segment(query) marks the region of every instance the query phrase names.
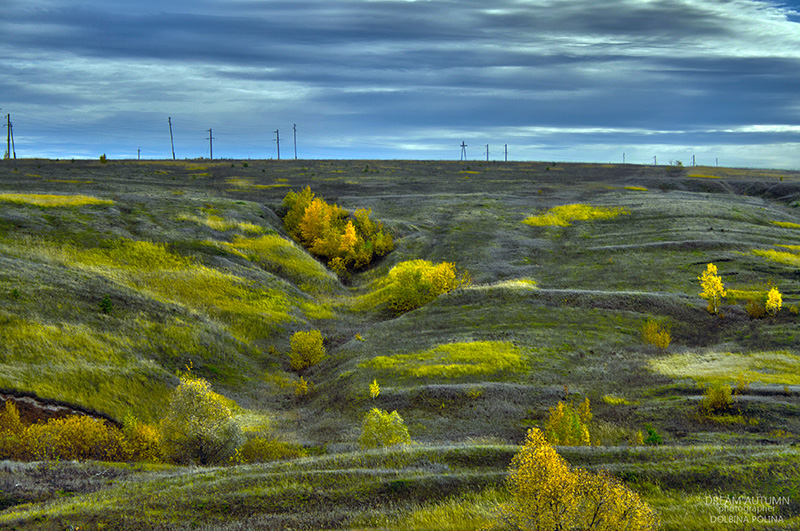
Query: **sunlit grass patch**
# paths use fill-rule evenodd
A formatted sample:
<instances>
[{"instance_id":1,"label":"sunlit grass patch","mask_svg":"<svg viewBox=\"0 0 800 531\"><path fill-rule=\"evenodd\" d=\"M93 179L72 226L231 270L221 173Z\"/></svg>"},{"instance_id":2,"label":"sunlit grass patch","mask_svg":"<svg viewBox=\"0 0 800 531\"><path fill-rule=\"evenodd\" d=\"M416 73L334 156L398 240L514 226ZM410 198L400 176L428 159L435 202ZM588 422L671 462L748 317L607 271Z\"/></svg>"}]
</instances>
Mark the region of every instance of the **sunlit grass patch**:
<instances>
[{"instance_id":1,"label":"sunlit grass patch","mask_svg":"<svg viewBox=\"0 0 800 531\"><path fill-rule=\"evenodd\" d=\"M571 221L584 221L613 219L620 215L631 214L627 209L620 207L595 207L585 204L572 204L554 207L542 214L530 216L522 222L532 226L559 226L564 227L571 226Z\"/></svg>"},{"instance_id":2,"label":"sunlit grass patch","mask_svg":"<svg viewBox=\"0 0 800 531\"><path fill-rule=\"evenodd\" d=\"M177 219L180 221L190 221L210 228L221 232L225 232L235 230L239 230L247 234L262 234L267 231L264 227L252 223L227 219L214 214L208 214L204 217L193 215L179 215Z\"/></svg>"},{"instance_id":3,"label":"sunlit grass patch","mask_svg":"<svg viewBox=\"0 0 800 531\"><path fill-rule=\"evenodd\" d=\"M84 195L67 195L35 194L0 193L0 202L5 202L17 204L27 204L42 207L66 207L90 205L109 205L113 204L113 200L106 200Z\"/></svg>"},{"instance_id":4,"label":"sunlit grass patch","mask_svg":"<svg viewBox=\"0 0 800 531\"><path fill-rule=\"evenodd\" d=\"M800 229L800 224L791 222L771 221L770 222L770 223L783 228Z\"/></svg>"},{"instance_id":5,"label":"sunlit grass patch","mask_svg":"<svg viewBox=\"0 0 800 531\"><path fill-rule=\"evenodd\" d=\"M495 288L518 289L532 290L538 288L538 281L528 278L517 278L515 279L510 279L487 285L474 285L464 289L473 290L490 290Z\"/></svg>"},{"instance_id":6,"label":"sunlit grass patch","mask_svg":"<svg viewBox=\"0 0 800 531\"><path fill-rule=\"evenodd\" d=\"M90 363L84 360L77 359L73 361L56 361L40 363L31 363L22 361L0 362L0 389L23 389L44 398L52 398L71 403L108 414L121 421L130 412L149 421L157 418L174 385L171 375L146 360L132 359L123 364Z\"/></svg>"},{"instance_id":7,"label":"sunlit grass patch","mask_svg":"<svg viewBox=\"0 0 800 531\"><path fill-rule=\"evenodd\" d=\"M49 324L15 317L0 316L0 342L3 346L0 360L16 362L38 363L73 362L80 360L93 363L121 365L127 356L121 354L131 347L130 339L112 334L99 332L85 325L64 323Z\"/></svg>"},{"instance_id":8,"label":"sunlit grass patch","mask_svg":"<svg viewBox=\"0 0 800 531\"><path fill-rule=\"evenodd\" d=\"M720 176L703 174L689 174L688 177L691 178L715 179L720 179L721 177Z\"/></svg>"},{"instance_id":9,"label":"sunlit grass patch","mask_svg":"<svg viewBox=\"0 0 800 531\"><path fill-rule=\"evenodd\" d=\"M286 294L276 290L265 290L252 285L240 277L203 266L198 265L187 269L155 271L149 274L132 276L128 281L133 287L152 294L158 299L183 305L191 309L200 310L228 325L236 336L245 341L268 337L275 331L277 326L291 320L291 304Z\"/></svg>"},{"instance_id":10,"label":"sunlit grass patch","mask_svg":"<svg viewBox=\"0 0 800 531\"><path fill-rule=\"evenodd\" d=\"M625 186L624 188L625 190L634 191L648 191L648 188L639 186Z\"/></svg>"},{"instance_id":11,"label":"sunlit grass patch","mask_svg":"<svg viewBox=\"0 0 800 531\"><path fill-rule=\"evenodd\" d=\"M639 402L629 400L623 397L619 397L611 395L604 395L602 398L603 403L614 406L625 405L634 405Z\"/></svg>"},{"instance_id":12,"label":"sunlit grass patch","mask_svg":"<svg viewBox=\"0 0 800 531\"><path fill-rule=\"evenodd\" d=\"M390 529L400 531L478 531L482 529L488 529L495 521L498 505L509 500L506 492L492 488L479 492L468 492L462 496L452 497L442 501L413 507L400 515L393 515L386 517L375 517L367 518L357 524L359 529Z\"/></svg>"},{"instance_id":13,"label":"sunlit grass patch","mask_svg":"<svg viewBox=\"0 0 800 531\"><path fill-rule=\"evenodd\" d=\"M253 179L241 177L234 177L226 179L226 183L237 188L231 189L236 191L268 189L277 188L288 187L289 185L282 182L275 184L256 184Z\"/></svg>"},{"instance_id":14,"label":"sunlit grass patch","mask_svg":"<svg viewBox=\"0 0 800 531\"><path fill-rule=\"evenodd\" d=\"M791 253L791 252L778 251L773 249L765 250L756 249L752 251L754 255L760 256L768 260L779 263L796 267L800 267L800 254Z\"/></svg>"},{"instance_id":15,"label":"sunlit grass patch","mask_svg":"<svg viewBox=\"0 0 800 531\"><path fill-rule=\"evenodd\" d=\"M778 244L777 247L787 248L788 249L795 252L800 253L800 245L788 245Z\"/></svg>"},{"instance_id":16,"label":"sunlit grass patch","mask_svg":"<svg viewBox=\"0 0 800 531\"><path fill-rule=\"evenodd\" d=\"M388 356L378 356L360 365L374 370L391 372L415 378L454 378L470 376L485 376L502 372L515 372L523 369L523 358L520 349L510 342L491 341L464 343L452 343L438 346L430 350L409 354L400 354Z\"/></svg>"},{"instance_id":17,"label":"sunlit grass patch","mask_svg":"<svg viewBox=\"0 0 800 531\"><path fill-rule=\"evenodd\" d=\"M56 183L71 184L91 184L95 182L91 180L74 180L52 179L46 179L46 182Z\"/></svg>"},{"instance_id":18,"label":"sunlit grass patch","mask_svg":"<svg viewBox=\"0 0 800 531\"><path fill-rule=\"evenodd\" d=\"M34 239L25 239L23 244L15 246L17 251L44 261L59 263L84 269L147 294L163 302L179 304L193 311L200 311L225 323L237 337L245 341L268 337L283 323L292 320L292 306L299 306L301 301L292 300L284 291L263 288L244 278L199 264L195 260L170 251L165 244L121 239L96 248L78 249L72 246ZM307 308L316 312L318 308Z\"/></svg>"},{"instance_id":19,"label":"sunlit grass patch","mask_svg":"<svg viewBox=\"0 0 800 531\"><path fill-rule=\"evenodd\" d=\"M800 385L800 357L787 351L765 351L760 352L744 353L718 352L676 354L651 361L649 366L656 372L674 378L691 378L699 382L733 384L739 375L749 381L769 384Z\"/></svg>"}]
</instances>

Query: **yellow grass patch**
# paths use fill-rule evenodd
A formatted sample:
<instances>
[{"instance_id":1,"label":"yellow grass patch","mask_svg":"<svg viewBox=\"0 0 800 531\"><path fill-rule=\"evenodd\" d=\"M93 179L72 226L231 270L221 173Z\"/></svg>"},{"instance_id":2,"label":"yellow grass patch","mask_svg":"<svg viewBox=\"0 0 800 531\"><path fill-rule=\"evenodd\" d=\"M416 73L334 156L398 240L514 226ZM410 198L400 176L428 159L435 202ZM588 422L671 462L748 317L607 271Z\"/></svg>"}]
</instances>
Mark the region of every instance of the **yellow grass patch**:
<instances>
[{"instance_id":1,"label":"yellow grass patch","mask_svg":"<svg viewBox=\"0 0 800 531\"><path fill-rule=\"evenodd\" d=\"M92 205L111 205L114 201L101 199L91 196L77 195L28 194L8 193L2 193L0 196L0 202L5 202L17 204L28 204L43 207L62 207Z\"/></svg>"},{"instance_id":2,"label":"yellow grass patch","mask_svg":"<svg viewBox=\"0 0 800 531\"><path fill-rule=\"evenodd\" d=\"M636 191L648 191L648 188L639 186L625 186L624 188L625 190Z\"/></svg>"},{"instance_id":3,"label":"yellow grass patch","mask_svg":"<svg viewBox=\"0 0 800 531\"><path fill-rule=\"evenodd\" d=\"M783 228L800 229L800 224L797 223L787 222L774 221L770 221L770 223Z\"/></svg>"},{"instance_id":4,"label":"yellow grass patch","mask_svg":"<svg viewBox=\"0 0 800 531\"><path fill-rule=\"evenodd\" d=\"M787 265L798 267L800 267L800 254L774 250L757 250L753 250L753 254L760 256L768 260Z\"/></svg>"},{"instance_id":5,"label":"yellow grass patch","mask_svg":"<svg viewBox=\"0 0 800 531\"><path fill-rule=\"evenodd\" d=\"M596 207L586 204L572 204L554 207L542 214L531 216L525 219L523 223L533 226L559 226L563 227L570 226L572 221L584 221L612 219L620 215L631 214L627 209L619 207Z\"/></svg>"},{"instance_id":6,"label":"yellow grass patch","mask_svg":"<svg viewBox=\"0 0 800 531\"><path fill-rule=\"evenodd\" d=\"M689 174L688 177L691 178L715 179L719 179L722 177L714 175L696 174Z\"/></svg>"}]
</instances>

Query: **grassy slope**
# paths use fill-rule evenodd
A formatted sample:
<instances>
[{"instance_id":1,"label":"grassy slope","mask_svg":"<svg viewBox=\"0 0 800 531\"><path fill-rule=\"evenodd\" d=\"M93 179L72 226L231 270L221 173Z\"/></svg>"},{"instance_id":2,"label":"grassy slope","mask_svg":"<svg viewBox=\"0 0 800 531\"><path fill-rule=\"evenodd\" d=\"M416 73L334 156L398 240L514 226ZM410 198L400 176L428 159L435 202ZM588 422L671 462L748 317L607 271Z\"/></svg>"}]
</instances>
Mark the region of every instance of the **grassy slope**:
<instances>
[{"instance_id":1,"label":"grassy slope","mask_svg":"<svg viewBox=\"0 0 800 531\"><path fill-rule=\"evenodd\" d=\"M782 289L785 306L800 301L796 268L752 253L800 243L800 230L771 222L797 222L800 178L797 173L628 166L454 163L289 161L285 162L122 163L20 161L0 166L0 193L84 194L114 203L55 207L0 202L0 331L6 347L0 362L0 388L23 390L89 407L120 418L131 412L155 420L178 371L188 363L256 417L269 420L279 436L336 451L352 449L362 412L374 405L402 413L415 439L435 446L420 451L436 462L451 444L474 439L464 452L481 452L479 444L516 444L566 392L589 399L610 443L651 423L670 445L790 443L800 429L798 410L796 316L785 310L775 319L751 321L742 306L726 306L723 320L706 314L696 278L708 262L716 263L729 289L761 290L770 282ZM367 207L397 233L398 249L371 270L355 276L346 287L281 236L280 221L274 214L287 190L309 185L321 196L346 208ZM647 463L629 475L664 510L669 522L708 524L706 512L687 510L706 492L782 493L785 486L764 473L783 452L688 446L686 452L719 455L715 465L699 470L680 450L597 453L599 462L624 471L626 459L679 463L666 477ZM370 286L399 261L419 258L452 261L471 272L476 284L399 318L370 303ZM293 400L285 353L292 331L319 327L328 338L330 359L308 373L318 392L307 403ZM392 499L409 520L426 518L415 489L380 491L386 480L367 475L362 482L366 509L344 504L337 520L313 525L381 526L377 509ZM701 381L734 382L740 372L752 381L749 391L736 402L746 424L724 425L701 420L694 413ZM530 227L521 221L554 206L579 202L626 209L631 214L564 227ZM479 473L430 465L429 481L452 481L455 487L423 490L434 499L495 483L512 451L506 446L491 470ZM232 494L229 503L251 504L266 495L247 486L274 472L271 466L201 472ZM228 510L207 506L192 489L194 472L171 472L170 490L185 492L188 506L174 510L212 521ZM639 327L651 315L672 325L673 344L665 354L642 344ZM71 521L91 521L97 502L81 500L49 509ZM343 502L327 483L316 486L331 495L311 513L320 515ZM416 482L419 468L402 464L390 477ZM342 474L358 474L358 453L340 458ZM382 391L375 403L368 398L368 384L376 378ZM110 315L102 313L97 305L106 293L114 304ZM786 449L786 471L796 472L797 455ZM630 405L605 404L605 395L626 398ZM293 477L290 466L280 471L307 486L319 480ZM326 455L301 466L330 467ZM127 490L94 495L129 500ZM475 498L475 514L485 514L486 498ZM698 488L678 479L683 472L697 479ZM461 349L436 349L450 343L473 343ZM579 453L567 455L575 465L589 461ZM707 371L724 357L726 371ZM289 485L269 496L293 496ZM447 514L447 501L428 512ZM763 361L778 358L787 361L776 368ZM140 478L155 489L162 479ZM797 505L780 509L797 515ZM717 478L741 478L728 485Z\"/></svg>"}]
</instances>

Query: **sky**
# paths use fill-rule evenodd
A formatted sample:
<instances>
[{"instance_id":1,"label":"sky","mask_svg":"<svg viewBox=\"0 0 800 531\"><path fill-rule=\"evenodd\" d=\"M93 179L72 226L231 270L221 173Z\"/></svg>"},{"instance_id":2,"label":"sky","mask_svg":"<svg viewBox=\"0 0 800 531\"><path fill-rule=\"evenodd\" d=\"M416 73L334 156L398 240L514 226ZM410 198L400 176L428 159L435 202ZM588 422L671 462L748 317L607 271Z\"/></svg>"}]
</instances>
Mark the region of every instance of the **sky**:
<instances>
[{"instance_id":1,"label":"sky","mask_svg":"<svg viewBox=\"0 0 800 531\"><path fill-rule=\"evenodd\" d=\"M739 0L147 0L0 0L0 114L11 119L16 157L172 159L171 124L176 158L240 158L291 158L310 159L424 159L447 160L515 160L684 164L800 169L800 2Z\"/></svg>"}]
</instances>

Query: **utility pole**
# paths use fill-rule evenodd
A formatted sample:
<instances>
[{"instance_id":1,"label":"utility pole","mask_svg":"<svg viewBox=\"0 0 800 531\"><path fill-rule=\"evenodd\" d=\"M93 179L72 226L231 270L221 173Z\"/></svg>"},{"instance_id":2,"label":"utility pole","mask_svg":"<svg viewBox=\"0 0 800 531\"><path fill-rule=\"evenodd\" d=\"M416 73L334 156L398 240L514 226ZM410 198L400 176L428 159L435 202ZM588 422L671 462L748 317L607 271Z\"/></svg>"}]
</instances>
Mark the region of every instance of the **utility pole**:
<instances>
[{"instance_id":1,"label":"utility pole","mask_svg":"<svg viewBox=\"0 0 800 531\"><path fill-rule=\"evenodd\" d=\"M293 128L294 146L294 159L297 160L297 151L296 132L296 124L293 124Z\"/></svg>"},{"instance_id":2,"label":"utility pole","mask_svg":"<svg viewBox=\"0 0 800 531\"><path fill-rule=\"evenodd\" d=\"M623 164L625 164L626 160L626 155L624 151L623 153Z\"/></svg>"},{"instance_id":3,"label":"utility pole","mask_svg":"<svg viewBox=\"0 0 800 531\"><path fill-rule=\"evenodd\" d=\"M488 163L489 159L489 146L487 143L486 148L486 160Z\"/></svg>"},{"instance_id":4,"label":"utility pole","mask_svg":"<svg viewBox=\"0 0 800 531\"><path fill-rule=\"evenodd\" d=\"M461 159L462 161L467 160L466 149L467 146L464 141L462 141L461 148Z\"/></svg>"},{"instance_id":5,"label":"utility pole","mask_svg":"<svg viewBox=\"0 0 800 531\"><path fill-rule=\"evenodd\" d=\"M170 134L173 161L175 159L174 143L173 134L171 121L171 117L168 117Z\"/></svg>"},{"instance_id":6,"label":"utility pole","mask_svg":"<svg viewBox=\"0 0 800 531\"><path fill-rule=\"evenodd\" d=\"M652 157L654 158L654 165L658 166L657 165L657 156Z\"/></svg>"},{"instance_id":7,"label":"utility pole","mask_svg":"<svg viewBox=\"0 0 800 531\"><path fill-rule=\"evenodd\" d=\"M214 138L212 134L212 130L211 128L208 130L209 134L209 138L208 136L209 141L210 153L210 159L213 160L213 140Z\"/></svg>"},{"instance_id":8,"label":"utility pole","mask_svg":"<svg viewBox=\"0 0 800 531\"><path fill-rule=\"evenodd\" d=\"M10 134L11 142L11 148L13 155L14 160L16 160L16 155L14 143L13 130L13 125L10 121L10 114L9 117L9 121L8 125Z\"/></svg>"},{"instance_id":9,"label":"utility pole","mask_svg":"<svg viewBox=\"0 0 800 531\"><path fill-rule=\"evenodd\" d=\"M695 167L696 165L696 158L694 157L696 157L693 153L693 157L692 161L693 159L692 166Z\"/></svg>"},{"instance_id":10,"label":"utility pole","mask_svg":"<svg viewBox=\"0 0 800 531\"><path fill-rule=\"evenodd\" d=\"M279 131L277 128L275 131L276 137L277 155L277 160L280 160L280 142Z\"/></svg>"},{"instance_id":11,"label":"utility pole","mask_svg":"<svg viewBox=\"0 0 800 531\"><path fill-rule=\"evenodd\" d=\"M506 163L508 160L508 147L506 143L504 146L504 159Z\"/></svg>"},{"instance_id":12,"label":"utility pole","mask_svg":"<svg viewBox=\"0 0 800 531\"><path fill-rule=\"evenodd\" d=\"M140 149L140 146L137 150L137 160L140 160L141 147Z\"/></svg>"},{"instance_id":13,"label":"utility pole","mask_svg":"<svg viewBox=\"0 0 800 531\"><path fill-rule=\"evenodd\" d=\"M7 132L7 158L11 159L11 129L10 114L7 114L7 126L6 124Z\"/></svg>"}]
</instances>

